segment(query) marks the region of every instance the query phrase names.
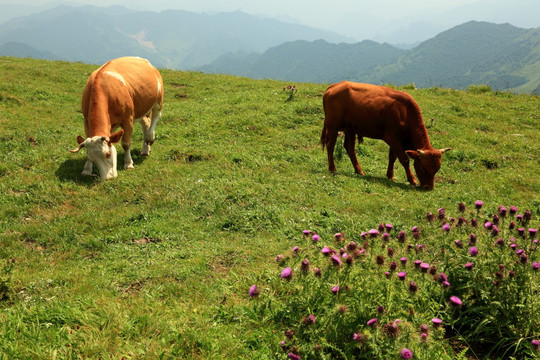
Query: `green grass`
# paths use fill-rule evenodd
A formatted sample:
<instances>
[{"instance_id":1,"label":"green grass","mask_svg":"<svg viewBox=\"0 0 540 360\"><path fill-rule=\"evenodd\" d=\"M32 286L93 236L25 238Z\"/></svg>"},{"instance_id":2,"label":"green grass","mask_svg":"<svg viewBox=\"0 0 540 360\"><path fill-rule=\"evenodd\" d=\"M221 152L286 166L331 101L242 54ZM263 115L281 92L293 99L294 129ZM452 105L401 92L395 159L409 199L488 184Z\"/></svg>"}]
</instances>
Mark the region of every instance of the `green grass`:
<instances>
[{"instance_id":1,"label":"green grass","mask_svg":"<svg viewBox=\"0 0 540 360\"><path fill-rule=\"evenodd\" d=\"M454 149L445 156L433 190L428 192L407 186L404 170L397 163L395 183L385 179L388 148L383 142L369 139L357 147L366 177L355 176L345 151L337 162L338 174L330 175L319 141L323 121L322 98L326 85L297 84L292 101L283 89L289 83L188 72L161 71L166 85L163 117L156 129L156 141L148 158L141 157L142 133L138 126L133 137L135 170L119 169L118 178L107 182L81 176L86 154L71 154L66 150L76 147L76 135L84 135L80 98L86 79L96 66L73 63L0 58L0 307L0 358L5 359L178 359L284 358L274 341L281 328L271 323L256 325L258 318L246 293L255 278L265 279L275 270L274 257L295 246L303 229L312 229L327 239L340 230L351 240L384 221L406 229L420 222L427 212L443 207L454 210L460 201L470 206L480 198L490 210L501 204L531 210L536 227L540 213L539 97L488 92L468 92L437 88L406 91L412 94L422 109L433 146ZM443 348L453 347L456 355L468 345L461 343L459 335L437 340ZM119 146L119 164L123 164L123 152ZM530 334L540 334L537 327Z\"/></svg>"}]
</instances>

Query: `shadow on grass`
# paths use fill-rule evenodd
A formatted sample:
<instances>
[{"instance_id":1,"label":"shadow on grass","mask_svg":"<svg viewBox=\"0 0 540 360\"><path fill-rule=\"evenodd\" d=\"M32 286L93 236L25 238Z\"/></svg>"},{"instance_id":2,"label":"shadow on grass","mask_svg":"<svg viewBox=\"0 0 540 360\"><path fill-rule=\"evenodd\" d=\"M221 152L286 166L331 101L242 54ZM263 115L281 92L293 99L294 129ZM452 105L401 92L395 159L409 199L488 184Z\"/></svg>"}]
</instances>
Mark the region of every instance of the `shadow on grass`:
<instances>
[{"instance_id":1,"label":"shadow on grass","mask_svg":"<svg viewBox=\"0 0 540 360\"><path fill-rule=\"evenodd\" d=\"M68 159L61 164L55 173L59 180L66 182L73 182L88 185L92 185L101 182L97 168L93 166L93 176L84 176L81 174L86 161L86 156L82 157ZM135 168L136 167L144 162L148 156L144 156L140 155L140 150L132 150L132 157ZM125 170L123 166L124 160L124 153L117 155L118 176L120 176Z\"/></svg>"},{"instance_id":2,"label":"shadow on grass","mask_svg":"<svg viewBox=\"0 0 540 360\"><path fill-rule=\"evenodd\" d=\"M399 188L403 190L416 191L423 192L427 192L432 191L418 186L412 186L406 182L402 182L398 180L390 180L386 177L383 177L371 175L359 175L351 172L351 173L346 172L342 173L337 172L333 174L331 172L327 172L327 176L344 176L349 178L353 178L364 181L367 183L379 184L385 186L389 188Z\"/></svg>"}]
</instances>

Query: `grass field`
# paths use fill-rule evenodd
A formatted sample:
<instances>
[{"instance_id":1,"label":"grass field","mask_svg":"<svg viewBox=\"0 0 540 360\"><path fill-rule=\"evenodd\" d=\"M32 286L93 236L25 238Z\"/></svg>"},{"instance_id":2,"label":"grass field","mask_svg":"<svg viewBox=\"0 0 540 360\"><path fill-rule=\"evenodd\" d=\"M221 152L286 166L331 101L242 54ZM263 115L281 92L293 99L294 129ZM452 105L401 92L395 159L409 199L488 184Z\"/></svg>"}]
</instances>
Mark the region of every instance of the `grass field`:
<instances>
[{"instance_id":1,"label":"grass field","mask_svg":"<svg viewBox=\"0 0 540 360\"><path fill-rule=\"evenodd\" d=\"M156 129L156 141L148 158L140 156L143 135L137 124L133 137L135 170L119 169L117 179L107 181L81 176L86 153L72 154L67 150L76 147L76 135L84 135L80 99L86 79L97 66L0 57L0 359L286 359L288 354L280 349L284 326L266 315L247 294L251 284L267 282L261 296L271 292L274 273L279 281L275 260L276 254L287 254L301 241L304 228L317 232L322 239L331 239L338 231L361 244L362 233L385 222L408 231L412 226L429 227L424 215L443 207L457 218L460 201L473 210L476 199L485 202L478 221L493 217L499 205L532 211L531 227L538 229L540 214L540 97L483 91L459 91L438 88L417 90L405 88L420 104L433 147L454 149L445 155L432 192L408 186L403 169L396 163L396 182L385 179L388 149L382 141L368 139L356 148L366 177L356 176L346 154L338 144L337 175L330 175L319 141L323 120L322 96L327 85L303 84L164 70L165 94L163 117ZM456 327L448 326L445 336L434 337L422 357L429 358L429 349L438 348L448 358L483 358L486 348L466 341ZM521 331L508 358L538 358L529 342L540 337L540 316L538 311L529 314L529 329ZM538 272L522 284L535 299L540 291ZM350 353L330 352L320 358L341 358ZM297 90L291 100L284 86L295 85ZM531 250L529 262L540 261L540 254ZM119 164L123 164L123 150L118 146ZM281 302L277 293L274 299L267 306ZM436 235L437 243L450 240ZM536 299L525 306L540 306ZM380 358L393 358L382 352Z\"/></svg>"}]
</instances>

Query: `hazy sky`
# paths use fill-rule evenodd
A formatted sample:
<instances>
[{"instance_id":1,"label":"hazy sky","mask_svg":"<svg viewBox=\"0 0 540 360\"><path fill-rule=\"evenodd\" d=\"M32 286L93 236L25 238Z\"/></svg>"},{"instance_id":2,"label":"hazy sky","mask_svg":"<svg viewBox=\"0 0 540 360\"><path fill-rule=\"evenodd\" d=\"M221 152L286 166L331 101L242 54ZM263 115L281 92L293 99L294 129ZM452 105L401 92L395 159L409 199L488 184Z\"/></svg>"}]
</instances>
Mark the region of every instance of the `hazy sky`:
<instances>
[{"instance_id":1,"label":"hazy sky","mask_svg":"<svg viewBox=\"0 0 540 360\"><path fill-rule=\"evenodd\" d=\"M430 23L432 31L438 31L455 26L470 20L488 21L498 23L508 22L514 25L525 28L540 27L540 0L0 0L0 4L14 3L28 5L41 5L48 3L94 4L98 6L121 5L134 10L143 10L160 11L168 9L174 9L198 12L219 12L242 11L252 15L269 16L283 20L328 30L361 40L386 33L399 33L417 22ZM425 24L421 31L428 31ZM435 34L426 34L427 37Z\"/></svg>"}]
</instances>

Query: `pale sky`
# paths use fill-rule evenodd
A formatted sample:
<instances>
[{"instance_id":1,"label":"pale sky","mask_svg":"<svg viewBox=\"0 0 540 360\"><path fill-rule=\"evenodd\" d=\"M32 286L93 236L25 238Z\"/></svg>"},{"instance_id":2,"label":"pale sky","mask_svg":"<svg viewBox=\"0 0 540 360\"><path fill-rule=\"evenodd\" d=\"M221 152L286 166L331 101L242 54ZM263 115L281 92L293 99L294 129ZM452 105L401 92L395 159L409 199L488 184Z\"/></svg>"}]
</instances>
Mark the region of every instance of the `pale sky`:
<instances>
[{"instance_id":1,"label":"pale sky","mask_svg":"<svg viewBox=\"0 0 540 360\"><path fill-rule=\"evenodd\" d=\"M540 0L0 0L0 4L40 5L53 3L90 4L98 6L121 5L131 9L157 11L173 9L207 13L241 11L254 15L274 17L285 21L298 23L354 37L358 40L379 34L397 32L419 22L430 23L433 28L449 28L470 20L487 21L498 23L508 22L516 26L527 28L540 27Z\"/></svg>"}]
</instances>

